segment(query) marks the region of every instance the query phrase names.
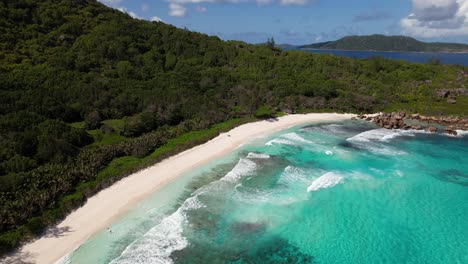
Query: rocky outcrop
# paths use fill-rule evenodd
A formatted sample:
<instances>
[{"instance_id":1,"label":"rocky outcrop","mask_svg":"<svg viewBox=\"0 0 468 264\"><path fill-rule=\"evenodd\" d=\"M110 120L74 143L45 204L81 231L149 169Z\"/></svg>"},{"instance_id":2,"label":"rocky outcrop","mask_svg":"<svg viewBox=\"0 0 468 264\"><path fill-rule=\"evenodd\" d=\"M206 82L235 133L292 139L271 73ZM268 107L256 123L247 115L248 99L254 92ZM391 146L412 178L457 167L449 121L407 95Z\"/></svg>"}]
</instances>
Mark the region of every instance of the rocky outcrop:
<instances>
[{"instance_id":1,"label":"rocky outcrop","mask_svg":"<svg viewBox=\"0 0 468 264\"><path fill-rule=\"evenodd\" d=\"M417 125L413 125L409 127L411 128L409 129L418 130L424 130L424 127Z\"/></svg>"},{"instance_id":2,"label":"rocky outcrop","mask_svg":"<svg viewBox=\"0 0 468 264\"><path fill-rule=\"evenodd\" d=\"M443 127L443 132L450 135L457 135L456 130L468 130L468 118L464 118L448 116L435 117L433 116L425 116L418 114L413 114L409 115L404 112L395 112L391 113L381 113L377 115L358 115L356 118L374 122L381 127L389 129L402 129L406 130L410 129L419 130L425 130L434 133L438 131L438 127ZM410 120L416 120L418 124L411 124Z\"/></svg>"},{"instance_id":3,"label":"rocky outcrop","mask_svg":"<svg viewBox=\"0 0 468 264\"><path fill-rule=\"evenodd\" d=\"M408 127L407 126L404 121L405 116L406 118L406 113L402 113L398 112L400 113L382 113L382 114L371 117L372 116L359 115L358 118L363 119L368 121L372 121L378 125L385 128L390 129L402 129L406 127Z\"/></svg>"},{"instance_id":4,"label":"rocky outcrop","mask_svg":"<svg viewBox=\"0 0 468 264\"><path fill-rule=\"evenodd\" d=\"M459 88L455 89L441 89L435 90L435 93L437 97L447 98L450 96L468 96L468 89L464 88Z\"/></svg>"},{"instance_id":5,"label":"rocky outcrop","mask_svg":"<svg viewBox=\"0 0 468 264\"><path fill-rule=\"evenodd\" d=\"M445 89L440 89L442 90L436 90L435 92L437 97L441 97L446 98L450 95L450 91Z\"/></svg>"},{"instance_id":6,"label":"rocky outcrop","mask_svg":"<svg viewBox=\"0 0 468 264\"><path fill-rule=\"evenodd\" d=\"M456 130L449 129L445 129L444 132L446 134L450 135L457 136L458 134Z\"/></svg>"}]
</instances>

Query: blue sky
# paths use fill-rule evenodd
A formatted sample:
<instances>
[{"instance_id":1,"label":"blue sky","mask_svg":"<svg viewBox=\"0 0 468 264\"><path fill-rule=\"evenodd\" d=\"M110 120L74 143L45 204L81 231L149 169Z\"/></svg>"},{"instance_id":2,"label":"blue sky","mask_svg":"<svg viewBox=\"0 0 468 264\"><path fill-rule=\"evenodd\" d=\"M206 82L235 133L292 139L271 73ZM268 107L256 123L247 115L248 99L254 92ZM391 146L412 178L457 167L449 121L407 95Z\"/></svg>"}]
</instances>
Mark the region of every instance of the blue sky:
<instances>
[{"instance_id":1,"label":"blue sky","mask_svg":"<svg viewBox=\"0 0 468 264\"><path fill-rule=\"evenodd\" d=\"M388 35L408 35L424 41L447 41L468 43L468 0L286 0L99 0L100 2L128 13L136 18L151 20L161 20L166 23L211 35L216 35L225 40L235 39L253 43L263 42L269 37L274 37L277 43L304 44L333 40L349 35L383 34Z\"/></svg>"}]
</instances>

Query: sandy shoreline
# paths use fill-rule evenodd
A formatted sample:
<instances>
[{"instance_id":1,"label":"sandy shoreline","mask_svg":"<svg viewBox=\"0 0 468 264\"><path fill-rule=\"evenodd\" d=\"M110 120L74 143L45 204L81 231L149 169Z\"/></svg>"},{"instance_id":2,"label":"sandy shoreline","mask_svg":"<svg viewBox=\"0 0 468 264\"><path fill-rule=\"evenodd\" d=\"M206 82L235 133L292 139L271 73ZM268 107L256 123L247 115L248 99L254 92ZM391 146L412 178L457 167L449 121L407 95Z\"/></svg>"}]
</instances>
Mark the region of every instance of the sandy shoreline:
<instances>
[{"instance_id":1,"label":"sandy shoreline","mask_svg":"<svg viewBox=\"0 0 468 264\"><path fill-rule=\"evenodd\" d=\"M304 115L292 115L281 117L274 121L260 121L239 126L226 133L224 133L204 144L200 145L169 158L146 169L133 174L119 181L110 187L101 191L87 201L85 205L71 213L54 229L67 231L57 236L45 235L21 248L19 252L6 259L0 261L7 263L27 263L48 264L53 263L73 251L93 235L104 229L118 218L124 214L133 206L147 196L179 176L195 168L205 164L234 150L240 146L258 137L265 136L292 126L319 121L337 121L351 118L356 115L348 114L306 114Z\"/></svg>"}]
</instances>

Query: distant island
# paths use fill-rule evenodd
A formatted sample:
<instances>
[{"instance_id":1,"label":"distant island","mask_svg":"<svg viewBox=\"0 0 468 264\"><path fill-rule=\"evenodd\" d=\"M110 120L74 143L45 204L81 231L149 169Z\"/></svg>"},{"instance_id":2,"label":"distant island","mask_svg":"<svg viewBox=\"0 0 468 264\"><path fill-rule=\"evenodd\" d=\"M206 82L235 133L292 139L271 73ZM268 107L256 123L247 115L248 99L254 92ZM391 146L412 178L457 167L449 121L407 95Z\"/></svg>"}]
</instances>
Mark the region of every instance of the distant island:
<instances>
[{"instance_id":1,"label":"distant island","mask_svg":"<svg viewBox=\"0 0 468 264\"><path fill-rule=\"evenodd\" d=\"M388 36L375 34L377 35L363 36L348 36L335 41L324 42L299 46L296 48L303 49L321 49L344 50L379 51L391 51L414 52L468 52L468 44L452 43L443 43L439 42L429 43L423 42L407 36Z\"/></svg>"}]
</instances>

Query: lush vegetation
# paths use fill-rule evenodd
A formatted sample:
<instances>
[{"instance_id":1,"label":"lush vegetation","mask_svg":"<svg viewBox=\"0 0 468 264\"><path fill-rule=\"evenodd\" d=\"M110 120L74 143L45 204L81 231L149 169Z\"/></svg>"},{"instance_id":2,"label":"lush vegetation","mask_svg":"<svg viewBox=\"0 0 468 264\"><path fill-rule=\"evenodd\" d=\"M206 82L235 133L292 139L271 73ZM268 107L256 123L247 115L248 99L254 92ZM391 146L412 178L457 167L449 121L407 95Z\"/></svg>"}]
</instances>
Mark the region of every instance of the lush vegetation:
<instances>
[{"instance_id":1,"label":"lush vegetation","mask_svg":"<svg viewBox=\"0 0 468 264\"><path fill-rule=\"evenodd\" d=\"M379 35L364 36L348 36L335 41L318 43L314 44L300 46L300 48L325 49L354 50L392 51L424 52L468 52L468 44L450 43L430 43L422 42L410 37L402 36L389 36Z\"/></svg>"},{"instance_id":2,"label":"lush vegetation","mask_svg":"<svg viewBox=\"0 0 468 264\"><path fill-rule=\"evenodd\" d=\"M162 23L137 20L92 0L26 0L10 1L0 0L0 252L6 252L23 240L34 236L84 202L86 198L132 172L216 136L219 132L255 118L270 117L281 111L288 112L330 111L371 112L387 109L417 111L428 114L449 113L465 116L468 102L462 98L454 105L435 97L434 90L440 88L458 88L468 85L468 69L460 66L420 65L377 58L357 60L327 55L316 55L298 51L286 52L275 48L273 39L265 45L257 46L235 41L224 42L217 38L176 28Z\"/></svg>"}]
</instances>

